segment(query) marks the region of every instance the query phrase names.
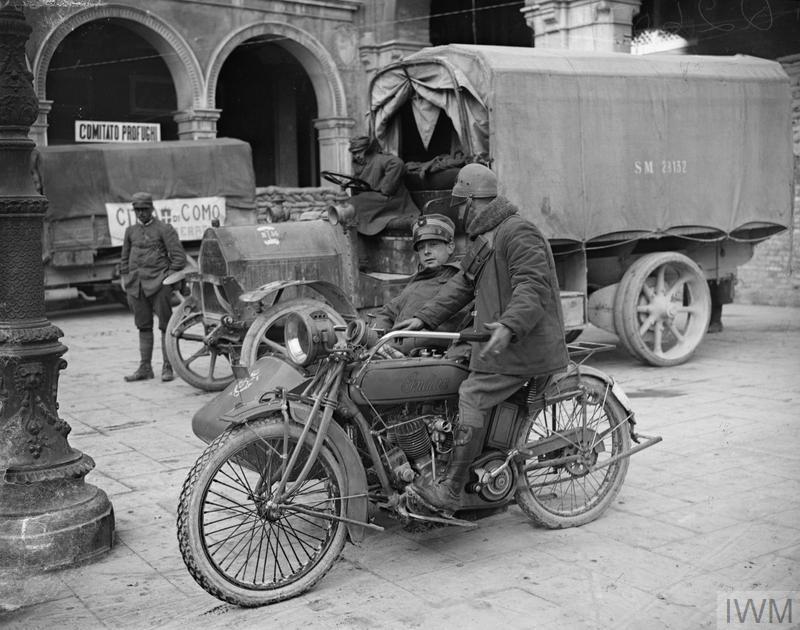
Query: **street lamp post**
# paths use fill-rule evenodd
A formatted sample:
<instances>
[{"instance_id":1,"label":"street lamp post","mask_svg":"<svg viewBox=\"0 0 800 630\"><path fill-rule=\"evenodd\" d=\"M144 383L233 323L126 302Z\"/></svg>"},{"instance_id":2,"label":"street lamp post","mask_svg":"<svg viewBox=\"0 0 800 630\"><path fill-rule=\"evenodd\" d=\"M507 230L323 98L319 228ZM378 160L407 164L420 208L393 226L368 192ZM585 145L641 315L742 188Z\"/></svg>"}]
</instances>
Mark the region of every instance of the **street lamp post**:
<instances>
[{"instance_id":1,"label":"street lamp post","mask_svg":"<svg viewBox=\"0 0 800 630\"><path fill-rule=\"evenodd\" d=\"M69 425L58 416L57 390L59 372L67 366L62 356L68 349L58 341L64 333L46 319L44 303L44 273L42 261L43 220L48 201L35 190L29 165L34 144L27 135L37 116L38 105L25 59L25 45L32 29L25 21L19 0L0 0L0 569L16 572L37 571L65 567L90 560L108 551L113 543L114 511L104 491L84 482L85 475L94 467L93 459L68 445Z\"/></svg>"}]
</instances>

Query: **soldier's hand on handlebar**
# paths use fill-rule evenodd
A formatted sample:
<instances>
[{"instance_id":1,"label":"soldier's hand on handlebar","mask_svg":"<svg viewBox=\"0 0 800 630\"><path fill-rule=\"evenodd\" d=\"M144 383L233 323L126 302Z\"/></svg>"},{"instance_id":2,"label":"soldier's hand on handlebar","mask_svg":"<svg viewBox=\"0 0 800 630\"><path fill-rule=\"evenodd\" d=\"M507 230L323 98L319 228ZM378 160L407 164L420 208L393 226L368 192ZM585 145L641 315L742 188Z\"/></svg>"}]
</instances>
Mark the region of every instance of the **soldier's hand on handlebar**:
<instances>
[{"instance_id":1,"label":"soldier's hand on handlebar","mask_svg":"<svg viewBox=\"0 0 800 630\"><path fill-rule=\"evenodd\" d=\"M510 342L513 335L512 331L506 326L498 322L485 323L485 328L491 330L491 336L489 340L480 352L480 359L485 359L499 355L501 351L507 347Z\"/></svg>"},{"instance_id":2,"label":"soldier's hand on handlebar","mask_svg":"<svg viewBox=\"0 0 800 630\"><path fill-rule=\"evenodd\" d=\"M411 317L413 318L406 319L399 322L396 322L392 328L393 331L398 330L407 330L411 331L424 329L425 325L420 318L415 317Z\"/></svg>"}]
</instances>

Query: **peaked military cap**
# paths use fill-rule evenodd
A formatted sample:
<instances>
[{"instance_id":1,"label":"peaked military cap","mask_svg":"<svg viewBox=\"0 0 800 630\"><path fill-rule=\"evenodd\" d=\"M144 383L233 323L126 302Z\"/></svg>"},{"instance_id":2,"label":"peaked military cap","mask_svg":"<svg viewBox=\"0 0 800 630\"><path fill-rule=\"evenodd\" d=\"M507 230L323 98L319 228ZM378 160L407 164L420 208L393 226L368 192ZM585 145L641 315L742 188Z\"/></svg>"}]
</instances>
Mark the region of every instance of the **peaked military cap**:
<instances>
[{"instance_id":1,"label":"peaked military cap","mask_svg":"<svg viewBox=\"0 0 800 630\"><path fill-rule=\"evenodd\" d=\"M446 242L450 242L454 239L455 226L452 220L446 216L441 214L428 214L419 217L413 227L413 247L425 240L438 240Z\"/></svg>"}]
</instances>

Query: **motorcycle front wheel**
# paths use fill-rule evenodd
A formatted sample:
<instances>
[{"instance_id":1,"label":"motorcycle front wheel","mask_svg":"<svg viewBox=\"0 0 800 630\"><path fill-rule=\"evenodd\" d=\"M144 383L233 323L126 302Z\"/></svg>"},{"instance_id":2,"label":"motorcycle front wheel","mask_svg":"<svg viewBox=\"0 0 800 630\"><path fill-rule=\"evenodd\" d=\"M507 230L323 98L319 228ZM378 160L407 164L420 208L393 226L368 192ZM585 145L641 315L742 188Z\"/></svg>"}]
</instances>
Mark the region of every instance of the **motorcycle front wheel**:
<instances>
[{"instance_id":1,"label":"motorcycle front wheel","mask_svg":"<svg viewBox=\"0 0 800 630\"><path fill-rule=\"evenodd\" d=\"M191 576L209 593L222 600L241 606L261 606L294 597L307 591L329 571L342 551L346 536L346 526L340 521L329 519L326 515L342 516L345 478L342 468L329 449L323 447L307 478L298 489L293 482L307 460L311 445L304 444L289 477L290 496L280 500L273 494L285 466L298 443L300 427L283 423L279 413L226 430L210 444L192 468L184 483L179 501L177 526L180 551Z\"/></svg>"},{"instance_id":2,"label":"motorcycle front wheel","mask_svg":"<svg viewBox=\"0 0 800 630\"><path fill-rule=\"evenodd\" d=\"M627 412L613 393L610 385L602 379L587 375L570 375L557 383L558 391L572 393L564 399L531 413L522 426L517 441L518 446L558 434L569 437L567 446L520 463L516 501L525 514L538 525L553 529L581 526L598 518L610 505L620 490L628 469L629 458L623 457L603 467L612 458L630 450L630 429Z\"/></svg>"}]
</instances>

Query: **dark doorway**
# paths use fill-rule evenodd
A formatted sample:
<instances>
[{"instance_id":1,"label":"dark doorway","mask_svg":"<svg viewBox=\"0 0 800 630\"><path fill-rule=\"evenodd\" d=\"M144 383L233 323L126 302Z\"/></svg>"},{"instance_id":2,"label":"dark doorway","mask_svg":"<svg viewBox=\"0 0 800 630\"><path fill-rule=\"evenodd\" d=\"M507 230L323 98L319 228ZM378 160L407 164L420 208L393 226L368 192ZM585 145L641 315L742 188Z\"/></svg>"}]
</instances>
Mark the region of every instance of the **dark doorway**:
<instances>
[{"instance_id":1,"label":"dark doorway","mask_svg":"<svg viewBox=\"0 0 800 630\"><path fill-rule=\"evenodd\" d=\"M307 74L297 59L282 47L265 39L253 39L236 48L222 66L216 92L216 106L222 110L218 125L218 136L242 139L251 144L257 186L315 186L319 184L318 150L313 122L317 115L317 105L313 87Z\"/></svg>"},{"instance_id":2,"label":"dark doorway","mask_svg":"<svg viewBox=\"0 0 800 630\"><path fill-rule=\"evenodd\" d=\"M54 102L48 118L48 144L69 144L75 142L74 120L85 120L160 123L162 140L177 140L177 125L171 116L177 108L176 93L171 75L164 61L152 45L124 25L124 20L102 19L82 25L69 34L59 46L50 62L46 78L46 97Z\"/></svg>"},{"instance_id":3,"label":"dark doorway","mask_svg":"<svg viewBox=\"0 0 800 630\"><path fill-rule=\"evenodd\" d=\"M431 44L435 46L454 43L490 45L504 45L529 47L533 46L533 33L526 23L520 10L525 6L524 0L513 2L506 0L432 0L429 27Z\"/></svg>"}]
</instances>

